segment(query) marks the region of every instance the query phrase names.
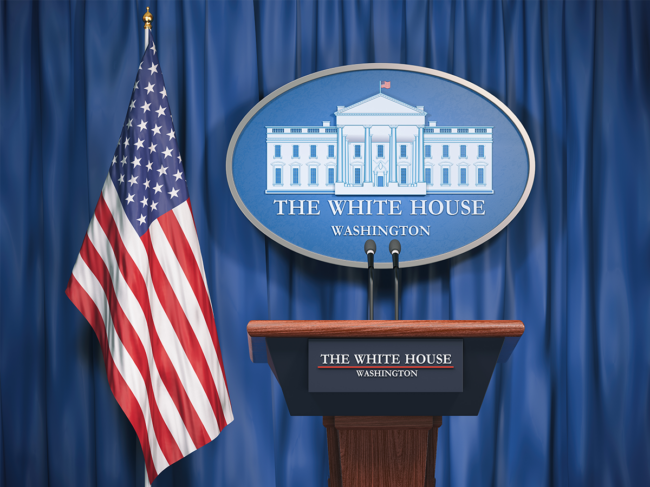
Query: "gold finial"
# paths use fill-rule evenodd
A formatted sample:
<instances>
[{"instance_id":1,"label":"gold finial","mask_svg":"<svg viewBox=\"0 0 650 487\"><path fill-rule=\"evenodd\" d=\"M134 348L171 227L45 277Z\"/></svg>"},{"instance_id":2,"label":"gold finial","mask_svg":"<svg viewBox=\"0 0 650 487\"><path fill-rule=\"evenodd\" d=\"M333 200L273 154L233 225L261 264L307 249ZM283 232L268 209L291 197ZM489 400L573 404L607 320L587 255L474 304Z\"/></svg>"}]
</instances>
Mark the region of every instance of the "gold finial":
<instances>
[{"instance_id":1,"label":"gold finial","mask_svg":"<svg viewBox=\"0 0 650 487\"><path fill-rule=\"evenodd\" d=\"M152 27L151 23L153 20L153 16L150 12L148 7L146 7L147 11L143 16L142 18L144 22L144 28L147 29L151 29Z\"/></svg>"}]
</instances>

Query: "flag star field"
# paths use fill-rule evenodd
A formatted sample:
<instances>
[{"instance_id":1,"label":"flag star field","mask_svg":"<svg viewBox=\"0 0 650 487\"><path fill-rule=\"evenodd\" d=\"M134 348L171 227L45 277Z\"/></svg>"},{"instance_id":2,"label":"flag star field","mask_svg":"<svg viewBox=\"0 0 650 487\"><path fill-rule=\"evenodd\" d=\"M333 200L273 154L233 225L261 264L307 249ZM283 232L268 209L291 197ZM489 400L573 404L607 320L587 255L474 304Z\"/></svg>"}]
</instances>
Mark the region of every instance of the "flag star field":
<instances>
[{"instance_id":1,"label":"flag star field","mask_svg":"<svg viewBox=\"0 0 650 487\"><path fill-rule=\"evenodd\" d=\"M151 48L146 50L135 81L131 100L109 173L128 218L140 236L144 234L154 220L187 200L188 195L182 162L176 137L167 96L156 50L152 40Z\"/></svg>"}]
</instances>

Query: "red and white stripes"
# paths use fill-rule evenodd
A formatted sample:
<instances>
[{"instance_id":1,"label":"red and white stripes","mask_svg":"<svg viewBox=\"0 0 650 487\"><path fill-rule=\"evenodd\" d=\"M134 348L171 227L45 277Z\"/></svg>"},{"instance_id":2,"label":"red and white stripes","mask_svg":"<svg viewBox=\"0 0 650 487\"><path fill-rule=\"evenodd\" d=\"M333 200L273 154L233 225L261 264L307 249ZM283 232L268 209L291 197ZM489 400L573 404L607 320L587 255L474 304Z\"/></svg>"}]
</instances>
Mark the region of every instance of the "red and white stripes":
<instances>
[{"instance_id":1,"label":"red and white stripes","mask_svg":"<svg viewBox=\"0 0 650 487\"><path fill-rule=\"evenodd\" d=\"M233 417L204 269L197 236L188 200L152 223L147 233L140 238L127 218L111 179L107 176L101 196L90 224L66 292L93 327L101 345L110 386L118 402L134 427L143 449L148 479L151 483L163 469L215 438Z\"/></svg>"}]
</instances>

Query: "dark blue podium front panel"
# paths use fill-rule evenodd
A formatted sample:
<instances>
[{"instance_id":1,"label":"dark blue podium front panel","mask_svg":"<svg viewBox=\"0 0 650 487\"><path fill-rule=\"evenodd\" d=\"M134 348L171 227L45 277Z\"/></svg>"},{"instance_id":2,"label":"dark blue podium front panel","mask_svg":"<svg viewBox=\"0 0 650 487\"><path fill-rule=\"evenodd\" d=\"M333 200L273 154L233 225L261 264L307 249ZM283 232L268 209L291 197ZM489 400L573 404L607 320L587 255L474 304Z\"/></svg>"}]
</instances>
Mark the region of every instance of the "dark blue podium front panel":
<instances>
[{"instance_id":1,"label":"dark blue podium front panel","mask_svg":"<svg viewBox=\"0 0 650 487\"><path fill-rule=\"evenodd\" d=\"M478 414L504 341L502 337L493 338L463 338L462 392L309 392L308 355L309 340L305 338L266 338L268 363L281 386L290 414L296 416L332 416L339 415L362 416L387 416L474 415ZM375 339L388 342L411 341L414 339ZM344 341L367 341L367 339L340 339Z\"/></svg>"}]
</instances>

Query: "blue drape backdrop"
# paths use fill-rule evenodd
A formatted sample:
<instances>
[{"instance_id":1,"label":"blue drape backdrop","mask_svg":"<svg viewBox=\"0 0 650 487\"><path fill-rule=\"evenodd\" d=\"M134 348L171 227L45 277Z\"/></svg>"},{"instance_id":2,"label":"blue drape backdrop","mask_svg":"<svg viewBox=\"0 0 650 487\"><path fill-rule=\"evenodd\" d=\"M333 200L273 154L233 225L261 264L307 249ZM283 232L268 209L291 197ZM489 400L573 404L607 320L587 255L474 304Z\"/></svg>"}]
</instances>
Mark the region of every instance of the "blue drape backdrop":
<instances>
[{"instance_id":1,"label":"blue drape backdrop","mask_svg":"<svg viewBox=\"0 0 650 487\"><path fill-rule=\"evenodd\" d=\"M532 139L537 161L536 181L526 206L506 230L475 250L445 262L404 271L403 319L520 319L527 329L509 363L497 366L479 417L444 418L438 443L437 475L439 487L536 486L650 486L650 2L346 0L137 1L3 1L0 5L0 271L0 486L139 486L144 482L142 455L134 432L109 390L100 350L91 328L63 293L106 175L125 114L143 46L141 14L150 5L161 64L181 148L205 263L235 418L217 439L163 472L153 486L327 486L326 436L320 418L289 417L282 393L267 366L249 363L245 326L250 319L362 319L366 313L366 272L327 265L292 253L264 237L241 215L228 190L225 174L225 151L235 127L255 102L287 82L322 69L355 63L388 62L430 67L463 77L496 95L519 117ZM379 271L376 318L392 317L392 275Z\"/></svg>"}]
</instances>

